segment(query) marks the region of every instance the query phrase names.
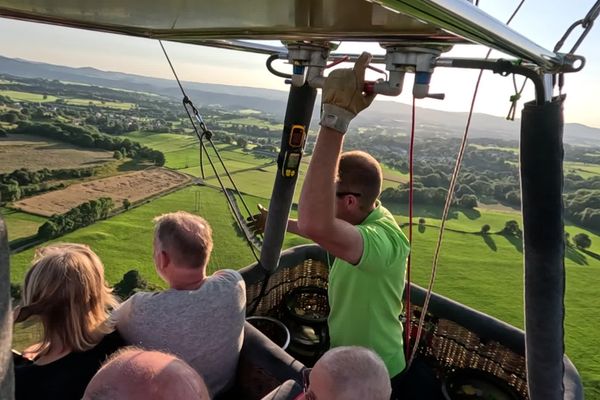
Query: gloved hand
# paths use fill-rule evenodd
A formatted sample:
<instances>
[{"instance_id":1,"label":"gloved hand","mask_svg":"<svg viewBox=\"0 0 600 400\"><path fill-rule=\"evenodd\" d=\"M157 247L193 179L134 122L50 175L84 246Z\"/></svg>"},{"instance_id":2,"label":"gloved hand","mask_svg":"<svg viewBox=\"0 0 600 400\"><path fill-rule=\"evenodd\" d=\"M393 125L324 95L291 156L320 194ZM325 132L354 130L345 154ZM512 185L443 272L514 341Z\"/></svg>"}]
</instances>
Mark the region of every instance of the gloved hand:
<instances>
[{"instance_id":1,"label":"gloved hand","mask_svg":"<svg viewBox=\"0 0 600 400\"><path fill-rule=\"evenodd\" d=\"M338 69L331 72L325 81L322 93L322 112L320 125L333 129L341 133L345 133L351 120L361 111L369 106L375 97L376 93L364 94L363 91L365 70L372 57L369 53L363 52L356 62L353 69Z\"/></svg>"},{"instance_id":2,"label":"gloved hand","mask_svg":"<svg viewBox=\"0 0 600 400\"><path fill-rule=\"evenodd\" d=\"M250 230L255 234L264 234L266 222L268 214L268 210L258 203L257 207L260 212L247 218L247 224Z\"/></svg>"}]
</instances>

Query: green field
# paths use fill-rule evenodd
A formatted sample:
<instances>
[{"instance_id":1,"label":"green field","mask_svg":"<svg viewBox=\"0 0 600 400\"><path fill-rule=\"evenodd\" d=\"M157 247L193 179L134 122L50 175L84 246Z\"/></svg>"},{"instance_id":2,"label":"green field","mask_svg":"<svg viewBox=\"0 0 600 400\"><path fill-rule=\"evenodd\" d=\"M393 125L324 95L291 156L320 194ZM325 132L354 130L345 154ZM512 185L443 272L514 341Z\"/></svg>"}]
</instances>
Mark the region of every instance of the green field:
<instances>
[{"instance_id":1,"label":"green field","mask_svg":"<svg viewBox=\"0 0 600 400\"><path fill-rule=\"evenodd\" d=\"M210 271L222 268L239 268L251 263L253 258L245 243L233 227L233 220L219 191L204 187L194 187L169 195L123 214L64 236L59 240L88 243L105 261L107 279L113 283L119 280L123 273L131 269L138 269L147 280L161 284L153 269L151 258L152 218L160 213L180 209L198 213L207 217L214 230L215 250L209 267ZM523 291L522 254L517 244L501 235L491 234L485 239L479 235L448 230L444 237L435 291L519 327L523 326ZM588 387L588 398L593 398L593 387L600 389L600 364L588 350L600 347L600 338L595 329L600 323L600 315L593 311L600 306L594 282L599 282L600 260L587 256L587 265L580 265L567 258L566 337L568 354L578 367ZM428 282L434 247L438 232L436 226L426 226L424 230L415 228L413 242L413 280L423 286ZM484 221L499 222L512 215L485 213L480 218L470 219L459 212L453 227L471 228L480 227ZM33 249L13 256L12 280L19 281L31 258ZM245 197L251 210L257 202L266 200L253 197ZM288 235L286 246L303 242L293 235ZM600 238L593 237L593 252L600 244ZM201 204L194 210L196 192ZM437 220L429 218L428 223L435 224ZM398 216L401 223L406 217Z\"/></svg>"},{"instance_id":2,"label":"green field","mask_svg":"<svg viewBox=\"0 0 600 400\"><path fill-rule=\"evenodd\" d=\"M579 175L585 179L587 179L591 177L600 176L600 165L580 162L564 162L564 175L571 174L569 173Z\"/></svg>"},{"instance_id":3,"label":"green field","mask_svg":"<svg viewBox=\"0 0 600 400\"><path fill-rule=\"evenodd\" d=\"M473 210L451 210L444 238L435 287L436 292L522 328L523 324L523 255L520 241L497 234L508 220L521 221L520 212L483 207ZM112 218L63 236L59 241L88 243L105 262L107 279L112 283L119 281L124 273L135 268L149 281L164 286L154 271L151 258L152 218L162 213L178 210L185 210L205 216L213 227L215 246L209 268L210 272L223 268L240 268L253 262L253 256L244 240L234 227L234 221L221 191L207 187L190 187L158 199ZM598 289L600 282L600 236L572 225L567 220L566 229L572 236L583 231L592 239L592 247L584 252L568 247L565 261L567 280L565 307L566 352L582 374L587 399L600 400L600 357L596 351L600 346L600 335L595 331L600 324ZM250 195L244 196L252 212L259 201L266 206L270 197L276 169L275 165L264 166L270 159L255 157L234 146L218 144L240 190ZM168 166L197 176L199 172L198 146L196 137L170 134L148 134L139 132L128 135L131 139L164 152ZM421 216L427 220L425 228L413 227L413 280L424 287L428 282L442 210L430 207L415 207L415 223ZM40 221L25 214L2 209L6 216L10 235L26 235L39 225ZM21 280L33 254L32 249L12 256L11 278L14 283ZM406 224L408 211L406 205L387 204L400 223ZM565 168L579 169L579 173L600 173L600 167L577 163L566 163ZM388 185L407 177L397 171L385 169ZM289 234L283 246L289 247L307 241ZM22 344L31 338L30 333L18 330L15 342ZM306 166L303 162L294 200L298 199ZM490 224L492 234L485 236L478 234L484 224ZM206 182L217 185L215 177Z\"/></svg>"},{"instance_id":4,"label":"green field","mask_svg":"<svg viewBox=\"0 0 600 400\"><path fill-rule=\"evenodd\" d=\"M279 130L283 129L283 124L271 124L267 121L263 119L250 116L246 116L248 117L231 119L223 121L225 124L230 123L228 124L249 125L261 127L265 127L269 128L273 130Z\"/></svg>"},{"instance_id":5,"label":"green field","mask_svg":"<svg viewBox=\"0 0 600 400\"><path fill-rule=\"evenodd\" d=\"M382 188L385 189L390 187L393 188L397 188L400 183L406 183L409 179L409 175L403 173L384 164L382 164L383 180L382 184Z\"/></svg>"},{"instance_id":6,"label":"green field","mask_svg":"<svg viewBox=\"0 0 600 400\"><path fill-rule=\"evenodd\" d=\"M99 107L111 108L115 109L124 110L128 110L136 106L135 104L126 102L102 101L98 100L75 98L65 98L64 101L67 104L72 105L87 106L91 105Z\"/></svg>"},{"instance_id":7,"label":"green field","mask_svg":"<svg viewBox=\"0 0 600 400\"><path fill-rule=\"evenodd\" d=\"M144 145L160 151L164 153L166 158L166 162L165 166L173 169L182 170L195 176L200 176L199 164L200 166L198 139L194 136L175 134L155 134L144 132L133 132L126 135L132 140L139 142ZM270 162L270 159L262 157L257 157L250 153L246 153L236 146L225 144L216 144L221 156L230 172L238 170L251 168L260 166ZM218 167L217 170L222 172L219 161L213 150L207 144L209 156ZM205 167L205 173L207 177L213 175L206 153L203 156L203 164Z\"/></svg>"},{"instance_id":8,"label":"green field","mask_svg":"<svg viewBox=\"0 0 600 400\"><path fill-rule=\"evenodd\" d=\"M19 240L36 234L40 225L42 225L46 220L46 218L22 212L0 207L0 213L6 224L9 237L9 241Z\"/></svg>"},{"instance_id":9,"label":"green field","mask_svg":"<svg viewBox=\"0 0 600 400\"><path fill-rule=\"evenodd\" d=\"M262 112L257 110L251 109L241 109L243 110L239 110L238 112L243 115L262 114Z\"/></svg>"},{"instance_id":10,"label":"green field","mask_svg":"<svg viewBox=\"0 0 600 400\"><path fill-rule=\"evenodd\" d=\"M103 101L91 99L73 98L64 98L64 103L72 105L84 106L93 105L99 107L112 108L122 110L128 110L136 106L132 103L109 101ZM37 102L54 102L60 98L55 96L32 93L24 91L0 90L0 95L6 96L16 101ZM1 85L4 82L0 82Z\"/></svg>"},{"instance_id":11,"label":"green field","mask_svg":"<svg viewBox=\"0 0 600 400\"><path fill-rule=\"evenodd\" d=\"M468 145L471 146L477 149L482 150L494 150L509 151L517 155L519 154L519 150L518 148L504 147L490 145L470 144Z\"/></svg>"},{"instance_id":12,"label":"green field","mask_svg":"<svg viewBox=\"0 0 600 400\"><path fill-rule=\"evenodd\" d=\"M110 283L118 282L127 270L136 269L151 282L163 284L154 272L151 255L152 233L153 229L152 218L163 213L176 210L194 211L196 193L199 193L200 203L197 213L206 216L214 230L215 250L209 266L210 271L233 267L238 268L251 262L252 255L242 238L237 236L233 226L234 221L222 194L216 190L204 187L192 187L166 196L104 221L99 222L66 235L57 240L61 242L76 242L89 244L102 258L106 266L106 276ZM11 280L18 282L22 280L26 268L33 255L33 250L28 250L12 256Z\"/></svg>"},{"instance_id":13,"label":"green field","mask_svg":"<svg viewBox=\"0 0 600 400\"><path fill-rule=\"evenodd\" d=\"M53 102L57 100L57 97L49 95L46 95L45 99L44 96L45 95L26 92L7 90L0 90L0 95L6 96L16 101L37 102Z\"/></svg>"}]
</instances>

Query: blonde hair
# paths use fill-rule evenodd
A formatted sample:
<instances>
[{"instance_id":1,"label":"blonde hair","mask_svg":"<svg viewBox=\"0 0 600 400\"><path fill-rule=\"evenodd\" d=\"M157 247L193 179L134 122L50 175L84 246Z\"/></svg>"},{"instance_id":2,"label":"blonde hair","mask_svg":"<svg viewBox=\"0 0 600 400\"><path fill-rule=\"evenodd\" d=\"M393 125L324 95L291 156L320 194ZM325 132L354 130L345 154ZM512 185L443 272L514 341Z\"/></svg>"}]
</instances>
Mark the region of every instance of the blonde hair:
<instances>
[{"instance_id":1,"label":"blonde hair","mask_svg":"<svg viewBox=\"0 0 600 400\"><path fill-rule=\"evenodd\" d=\"M109 320L109 311L119 303L106 284L104 278L104 267L98 256L86 245L66 243L49 246L38 250L24 280L21 305L15 322L21 322L33 317L39 319L43 326L43 336L38 348L39 356L55 351L85 351L95 346L107 334L115 330Z\"/></svg>"},{"instance_id":2,"label":"blonde hair","mask_svg":"<svg viewBox=\"0 0 600 400\"><path fill-rule=\"evenodd\" d=\"M213 246L212 233L212 229L206 220L199 216L183 211L177 211L179 212L167 213L153 219L156 225L155 232L155 240L158 240L163 248L169 251L169 255L179 265L186 266L190 268L205 268L209 261Z\"/></svg>"}]
</instances>

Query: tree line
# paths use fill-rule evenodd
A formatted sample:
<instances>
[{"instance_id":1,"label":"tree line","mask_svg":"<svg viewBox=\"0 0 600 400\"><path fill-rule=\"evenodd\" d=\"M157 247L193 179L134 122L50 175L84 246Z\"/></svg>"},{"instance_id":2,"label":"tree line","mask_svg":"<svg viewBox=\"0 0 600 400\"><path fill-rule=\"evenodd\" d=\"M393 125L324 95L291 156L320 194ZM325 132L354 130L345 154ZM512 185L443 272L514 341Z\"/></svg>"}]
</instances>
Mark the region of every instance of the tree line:
<instances>
[{"instance_id":1,"label":"tree line","mask_svg":"<svg viewBox=\"0 0 600 400\"><path fill-rule=\"evenodd\" d=\"M16 201L23 197L26 197L52 190L64 188L65 184L61 182L51 182L53 181L67 179L76 179L95 175L97 171L97 167L86 167L74 169L58 169L50 170L46 168L36 171L31 171L26 168L21 168L9 173L0 174L0 204L12 201Z\"/></svg>"},{"instance_id":2,"label":"tree line","mask_svg":"<svg viewBox=\"0 0 600 400\"><path fill-rule=\"evenodd\" d=\"M114 205L113 199L107 197L103 197L98 199L89 201L81 204L62 214L53 215L43 224L38 228L38 238L45 241L52 239L79 228L90 225L96 221L107 218Z\"/></svg>"},{"instance_id":3,"label":"tree line","mask_svg":"<svg viewBox=\"0 0 600 400\"><path fill-rule=\"evenodd\" d=\"M38 123L27 121L20 121L16 128L12 129L9 133L22 134L33 134L42 136L56 140L68 142L82 147L108 150L113 151L118 150L126 157L146 159L153 162L158 166L163 166L165 162L165 158L163 153L140 144L127 138L114 137L96 132L87 127L76 126L60 122L46 123Z\"/></svg>"}]
</instances>

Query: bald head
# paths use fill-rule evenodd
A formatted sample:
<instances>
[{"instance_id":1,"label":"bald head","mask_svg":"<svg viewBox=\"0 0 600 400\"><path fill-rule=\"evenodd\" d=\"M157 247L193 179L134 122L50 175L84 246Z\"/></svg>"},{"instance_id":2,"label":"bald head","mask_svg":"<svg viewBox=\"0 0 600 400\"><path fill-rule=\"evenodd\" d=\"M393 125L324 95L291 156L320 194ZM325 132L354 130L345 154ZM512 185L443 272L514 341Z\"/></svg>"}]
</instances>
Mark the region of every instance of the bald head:
<instances>
[{"instance_id":1,"label":"bald head","mask_svg":"<svg viewBox=\"0 0 600 400\"><path fill-rule=\"evenodd\" d=\"M146 351L135 348L125 348L114 355L107 361L91 380L84 395L84 400L143 400L147 399L160 400L164 399L199 400L206 400L210 399L206 386L200 375L185 362L172 355L155 351Z\"/></svg>"},{"instance_id":2,"label":"bald head","mask_svg":"<svg viewBox=\"0 0 600 400\"><path fill-rule=\"evenodd\" d=\"M314 392L316 398L323 398L339 400L357 400L361 399L380 400L389 400L391 393L391 384L387 369L379 356L371 350L362 347L352 346L334 348L325 353L315 365L310 374L310 390Z\"/></svg>"}]
</instances>

